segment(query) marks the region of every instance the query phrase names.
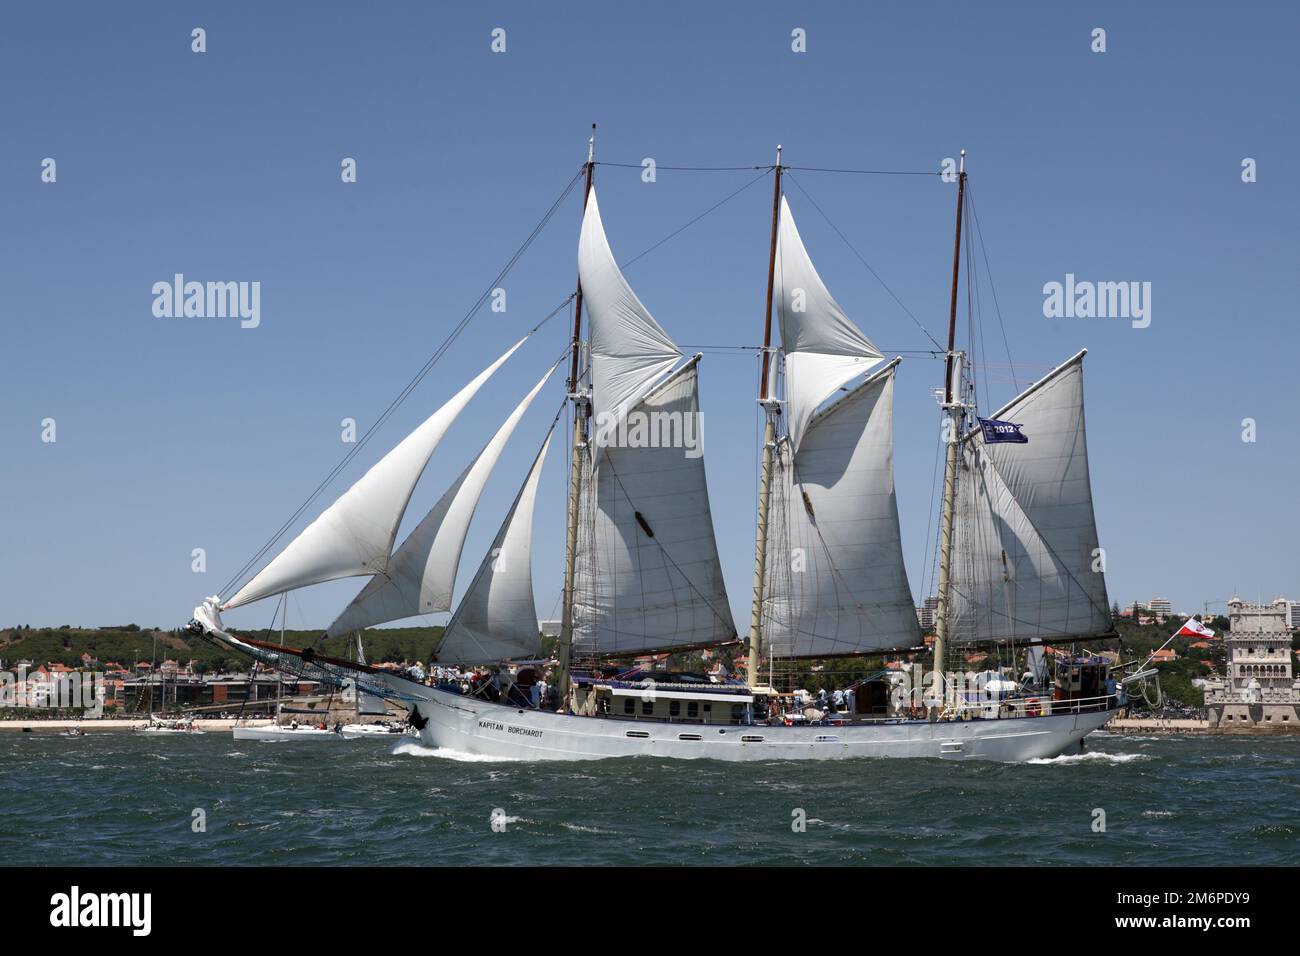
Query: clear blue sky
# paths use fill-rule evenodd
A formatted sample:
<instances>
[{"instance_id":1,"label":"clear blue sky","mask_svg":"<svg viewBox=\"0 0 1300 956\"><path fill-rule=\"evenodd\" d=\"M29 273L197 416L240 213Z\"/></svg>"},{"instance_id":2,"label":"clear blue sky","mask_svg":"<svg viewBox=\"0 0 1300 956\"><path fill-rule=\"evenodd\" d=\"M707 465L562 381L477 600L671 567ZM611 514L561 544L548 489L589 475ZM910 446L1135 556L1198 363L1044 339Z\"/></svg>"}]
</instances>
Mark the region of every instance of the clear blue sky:
<instances>
[{"instance_id":1,"label":"clear blue sky","mask_svg":"<svg viewBox=\"0 0 1300 956\"><path fill-rule=\"evenodd\" d=\"M5 5L0 42L0 449L0 624L177 626L251 554L341 456L340 419L368 426L475 299L584 159L588 124L599 122L598 158L615 162L741 166L769 164L777 141L792 165L928 170L967 147L971 182L1018 378L1030 380L1084 346L1093 486L1111 596L1123 602L1164 594L1186 609L1232 594L1299 597L1296 390L1297 189L1285 170L1297 160L1298 15L1293 4L647 4L26 3ZM657 318L684 347L757 344L766 266L771 187L764 181L635 264L628 277ZM853 176L794 174L904 303L938 337L946 319L955 188L934 178ZM580 199L576 191L507 282L508 312L484 312L350 472L351 479L573 288ZM702 366L707 458L717 528L736 619L747 619L757 438L752 355L710 351ZM748 180L746 172L661 173L647 185L633 168L598 168L603 215L619 260L633 257ZM938 424L939 363L911 355L899 370L896 411L898 499L913 591L922 596ZM787 192L815 262L838 300L886 352L925 349L928 340L792 185ZM417 491L405 528L418 519L563 346L558 319L509 364L451 432ZM154 318L150 287L179 271L191 279L261 281L261 324ZM1065 277L1152 282L1152 323L1044 318L1042 286ZM493 478L466 546L462 587L492 536L562 395L555 382L531 410ZM540 616L557 615L562 555L562 468L550 467L542 484L534 563ZM289 625L324 626L362 583L357 579L304 590L290 603ZM1013 394L995 314L986 308L990 409ZM274 601L230 615L234 625L265 626ZM341 158L357 158L359 182L340 182ZM190 572L192 548L206 548L209 573ZM1258 183L1241 182L1242 158L1258 160ZM206 28L208 53L190 52L194 26ZM1106 28L1107 53L1090 52L1092 28ZM506 29L507 53L489 51L492 28ZM43 158L57 160L57 183L39 181ZM807 53L791 52L793 28L807 29ZM42 419L57 420L57 443L41 442ZM1242 419L1256 419L1257 441L1242 442Z\"/></svg>"}]
</instances>

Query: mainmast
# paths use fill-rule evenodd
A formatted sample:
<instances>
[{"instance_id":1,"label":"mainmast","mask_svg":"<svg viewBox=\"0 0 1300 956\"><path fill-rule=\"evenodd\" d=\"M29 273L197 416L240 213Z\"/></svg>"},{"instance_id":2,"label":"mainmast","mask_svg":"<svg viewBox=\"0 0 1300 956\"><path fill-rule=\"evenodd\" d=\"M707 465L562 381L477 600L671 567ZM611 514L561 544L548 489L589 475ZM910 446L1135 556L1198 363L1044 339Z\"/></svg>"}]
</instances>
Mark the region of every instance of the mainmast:
<instances>
[{"instance_id":1,"label":"mainmast","mask_svg":"<svg viewBox=\"0 0 1300 956\"><path fill-rule=\"evenodd\" d=\"M948 697L944 669L949 633L952 550L958 456L965 410L961 402L960 383L955 382L954 370L960 376L960 366L955 348L955 338L965 180L964 163L965 149L960 154L954 253L943 408L947 417L946 439L947 445L940 539L940 557L938 605L936 611L936 631L933 651L934 669L939 687L941 703L946 703Z\"/></svg>"},{"instance_id":2,"label":"mainmast","mask_svg":"<svg viewBox=\"0 0 1300 956\"><path fill-rule=\"evenodd\" d=\"M568 396L573 403L574 417L574 439L567 510L567 531L561 629L558 651L560 711L567 710L570 687L570 667L573 637L573 606L579 515L581 502L583 459L586 449L586 420L590 413L590 398L579 393L579 371L583 293L580 276L575 296L574 323L571 347L570 375L567 382ZM590 195L594 170L594 140L596 126L593 122L585 173L584 211Z\"/></svg>"},{"instance_id":3,"label":"mainmast","mask_svg":"<svg viewBox=\"0 0 1300 956\"><path fill-rule=\"evenodd\" d=\"M781 146L778 144L774 181L774 192L764 326L760 381L758 401L765 415L756 536L753 600L748 646L748 662L747 675L750 686L758 686L762 639L762 621L767 545L767 530L779 403L768 393L773 354L771 347L772 312L781 190Z\"/></svg>"}]
</instances>

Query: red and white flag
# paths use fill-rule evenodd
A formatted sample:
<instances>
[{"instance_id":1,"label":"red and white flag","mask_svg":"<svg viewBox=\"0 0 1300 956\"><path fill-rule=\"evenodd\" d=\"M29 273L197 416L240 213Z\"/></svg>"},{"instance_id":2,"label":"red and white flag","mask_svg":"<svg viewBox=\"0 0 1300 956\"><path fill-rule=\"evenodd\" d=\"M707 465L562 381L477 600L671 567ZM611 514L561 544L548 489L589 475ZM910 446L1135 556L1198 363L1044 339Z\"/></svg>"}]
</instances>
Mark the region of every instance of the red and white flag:
<instances>
[{"instance_id":1,"label":"red and white flag","mask_svg":"<svg viewBox=\"0 0 1300 956\"><path fill-rule=\"evenodd\" d=\"M1176 633L1174 637L1189 637L1212 638L1215 636L1215 632L1194 618L1189 618Z\"/></svg>"}]
</instances>

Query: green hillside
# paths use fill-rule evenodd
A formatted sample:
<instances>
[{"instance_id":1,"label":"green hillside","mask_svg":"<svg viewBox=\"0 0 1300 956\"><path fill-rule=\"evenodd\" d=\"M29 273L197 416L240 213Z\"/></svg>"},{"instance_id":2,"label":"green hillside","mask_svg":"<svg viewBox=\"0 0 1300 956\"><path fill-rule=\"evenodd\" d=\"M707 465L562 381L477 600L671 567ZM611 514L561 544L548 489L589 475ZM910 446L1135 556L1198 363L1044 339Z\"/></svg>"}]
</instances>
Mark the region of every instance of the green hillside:
<instances>
[{"instance_id":1,"label":"green hillside","mask_svg":"<svg viewBox=\"0 0 1300 956\"><path fill-rule=\"evenodd\" d=\"M136 661L151 661L157 639L157 660L174 659L183 662L193 659L199 672L247 670L249 658L203 639L191 637L178 630L150 629L132 625L91 629L73 628L28 628L0 630L0 656L9 668L18 659L29 659L37 663L55 662L76 666L80 664L82 654L86 652L103 663L111 661L131 667ZM442 631L442 627L413 627L369 630L362 637L368 662L427 660ZM351 658L353 654L351 639L342 637L326 640L322 646L325 654ZM285 644L297 647L314 645L320 631L285 631ZM233 634L278 642L280 632L234 630Z\"/></svg>"}]
</instances>

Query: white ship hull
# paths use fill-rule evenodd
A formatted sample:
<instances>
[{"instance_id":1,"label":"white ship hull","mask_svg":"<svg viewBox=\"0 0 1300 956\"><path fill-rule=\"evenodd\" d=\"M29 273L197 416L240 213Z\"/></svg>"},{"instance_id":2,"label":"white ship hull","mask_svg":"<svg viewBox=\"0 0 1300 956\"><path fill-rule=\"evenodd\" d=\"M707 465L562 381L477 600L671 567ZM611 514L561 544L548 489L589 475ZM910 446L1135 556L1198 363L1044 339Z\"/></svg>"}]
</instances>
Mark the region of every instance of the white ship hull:
<instances>
[{"instance_id":1,"label":"white ship hull","mask_svg":"<svg viewBox=\"0 0 1300 956\"><path fill-rule=\"evenodd\" d=\"M1077 752L1082 738L1105 724L1115 713L1114 709L1031 717L932 722L923 720L820 726L728 726L567 715L491 703L385 676L400 693L418 699L414 706L426 722L420 731L422 745L470 754L525 761L598 759L633 756L737 761L842 759L872 757L919 757L1019 762Z\"/></svg>"}]
</instances>

